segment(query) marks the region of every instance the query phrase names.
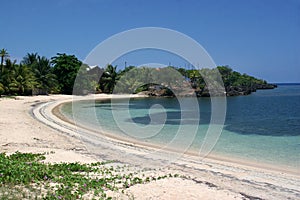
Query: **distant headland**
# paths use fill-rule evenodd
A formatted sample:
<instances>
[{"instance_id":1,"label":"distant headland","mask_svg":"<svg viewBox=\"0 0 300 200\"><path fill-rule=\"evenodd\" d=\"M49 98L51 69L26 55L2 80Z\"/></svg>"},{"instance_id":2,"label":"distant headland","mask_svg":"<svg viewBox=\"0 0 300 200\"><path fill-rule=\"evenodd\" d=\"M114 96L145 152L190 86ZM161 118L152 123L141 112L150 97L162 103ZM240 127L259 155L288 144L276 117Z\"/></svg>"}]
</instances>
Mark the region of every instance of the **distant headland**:
<instances>
[{"instance_id":1,"label":"distant headland","mask_svg":"<svg viewBox=\"0 0 300 200\"><path fill-rule=\"evenodd\" d=\"M28 53L18 65L16 60L10 60L9 54L5 48L0 51L1 62L0 69L0 95L27 95L50 94L77 94L79 95L91 93L125 93L129 94L136 93L141 93L150 96L166 97L179 96L187 96L208 97L212 95L222 95L231 96L248 95L257 90L264 89L274 89L278 85L268 83L264 80L258 79L254 77L234 71L228 66L219 66L213 69L188 69L171 66L160 68L152 68L147 66L141 67L130 66L126 67L122 70L117 70L117 66L108 65L104 68L97 67L91 67L85 64L73 55L68 55L64 53L59 53L50 59L40 56L36 53ZM224 90L209 91L212 85L216 85L220 84ZM215 83L207 84L208 79L213 80L220 79L220 74L222 80L215 81Z\"/></svg>"}]
</instances>

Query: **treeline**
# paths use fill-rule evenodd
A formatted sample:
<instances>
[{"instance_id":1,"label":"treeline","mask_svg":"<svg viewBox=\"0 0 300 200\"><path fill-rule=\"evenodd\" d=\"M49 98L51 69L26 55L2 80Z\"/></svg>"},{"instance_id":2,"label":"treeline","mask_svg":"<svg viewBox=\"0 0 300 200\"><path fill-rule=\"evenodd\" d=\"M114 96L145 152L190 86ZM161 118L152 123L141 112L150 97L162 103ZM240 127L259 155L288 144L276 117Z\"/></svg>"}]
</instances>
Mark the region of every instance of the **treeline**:
<instances>
[{"instance_id":1,"label":"treeline","mask_svg":"<svg viewBox=\"0 0 300 200\"><path fill-rule=\"evenodd\" d=\"M208 76L212 75L212 76L216 76L215 70L221 74L221 78L224 85L225 91L227 96L232 96L247 95L260 89L273 89L277 87L277 85L267 83L267 81L250 76L244 73L244 74L234 71L228 66L219 66L215 69L210 69L190 70L186 70L182 68L179 68L178 71L189 80L192 86L195 90L197 96L210 96L210 92L206 83L205 78L203 78L203 75ZM215 77L211 78L217 80L219 77Z\"/></svg>"},{"instance_id":2,"label":"treeline","mask_svg":"<svg viewBox=\"0 0 300 200\"><path fill-rule=\"evenodd\" d=\"M142 92L145 94L152 96L172 96L176 95L183 96L191 96L195 94L199 97L207 97L212 95L217 96L224 95L224 91L227 96L233 96L246 95L250 94L258 89L272 89L278 86L273 84L269 84L264 80L258 79L254 77L234 71L229 66L219 66L213 69L204 68L199 70L197 69L187 69L170 66L162 68L157 68L141 67L137 68L133 66L130 66L121 71L119 77L114 91L118 93L137 93Z\"/></svg>"},{"instance_id":3,"label":"treeline","mask_svg":"<svg viewBox=\"0 0 300 200\"><path fill-rule=\"evenodd\" d=\"M60 53L50 59L43 56L40 56L36 53L28 53L18 65L14 59L14 61L10 60L8 52L3 48L0 52L1 59L0 72L0 95L21 95L44 94L56 94L60 93L65 94L72 94L73 90L74 81L78 73L86 70L82 70L81 66L86 66L87 70L88 65L85 65L73 55L60 54Z\"/></svg>"},{"instance_id":4,"label":"treeline","mask_svg":"<svg viewBox=\"0 0 300 200\"><path fill-rule=\"evenodd\" d=\"M149 95L156 96L173 96L175 90L186 96L194 93L198 96L209 96L210 94L205 79L202 75L210 76L214 75L213 70L205 69L198 70L192 69L177 68L171 66L157 69L155 68L129 66L122 70L117 71L117 66L107 65L105 69L97 67L92 68L85 64L73 55L64 54L59 53L55 56L49 59L36 53L28 53L18 64L10 59L6 48L0 51L1 60L0 71L0 95L24 95L47 94L76 94L99 93L137 93L142 92ZM254 77L236 72L227 66L221 66L217 68L221 74L224 85L228 96L249 94L257 89L269 89L277 86L269 84L266 81L254 78ZM188 92L186 88L192 88ZM77 89L73 90L74 86Z\"/></svg>"}]
</instances>

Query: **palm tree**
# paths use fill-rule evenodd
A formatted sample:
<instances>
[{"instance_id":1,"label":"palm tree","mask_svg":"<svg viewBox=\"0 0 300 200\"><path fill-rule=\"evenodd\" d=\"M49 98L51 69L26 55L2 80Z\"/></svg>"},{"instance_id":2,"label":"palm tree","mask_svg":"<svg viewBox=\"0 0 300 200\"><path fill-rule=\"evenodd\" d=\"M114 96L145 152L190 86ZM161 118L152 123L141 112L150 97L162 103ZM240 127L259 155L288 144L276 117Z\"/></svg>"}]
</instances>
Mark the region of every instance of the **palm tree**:
<instances>
[{"instance_id":1,"label":"palm tree","mask_svg":"<svg viewBox=\"0 0 300 200\"><path fill-rule=\"evenodd\" d=\"M33 71L34 75L36 79L37 85L38 88L44 90L44 92L49 92L49 90L55 86L57 82L56 77L52 72L52 70L50 62L47 58L43 56L44 57L37 56L37 59L31 67Z\"/></svg>"},{"instance_id":2,"label":"palm tree","mask_svg":"<svg viewBox=\"0 0 300 200\"><path fill-rule=\"evenodd\" d=\"M0 82L0 98L1 96L5 91L5 88L3 84Z\"/></svg>"},{"instance_id":3,"label":"palm tree","mask_svg":"<svg viewBox=\"0 0 300 200\"><path fill-rule=\"evenodd\" d=\"M118 76L118 81L114 89L114 93L124 93L128 94L135 93L138 87L139 87L145 84L145 82L144 82L146 79L143 72L144 72L143 68L136 68L132 66L130 66L121 71L119 77Z\"/></svg>"},{"instance_id":4,"label":"palm tree","mask_svg":"<svg viewBox=\"0 0 300 200\"><path fill-rule=\"evenodd\" d=\"M33 89L34 85L36 84L32 73L26 65L19 64L21 65L14 65L13 77L11 82L9 85L9 90L12 92L19 94L25 94Z\"/></svg>"},{"instance_id":5,"label":"palm tree","mask_svg":"<svg viewBox=\"0 0 300 200\"><path fill-rule=\"evenodd\" d=\"M39 94L47 94L50 90L56 86L57 82L56 77L52 72L52 70L50 60L43 56L42 57L40 56L36 53L27 53L27 54L23 59L21 62L24 65L28 66L31 71L33 72L36 82L36 88L34 89L34 93Z\"/></svg>"},{"instance_id":6,"label":"palm tree","mask_svg":"<svg viewBox=\"0 0 300 200\"><path fill-rule=\"evenodd\" d=\"M6 49L4 49L4 48L0 50L1 64L1 70L0 68L2 74L3 71L3 64L5 60L5 59L9 57L9 55Z\"/></svg>"},{"instance_id":7,"label":"palm tree","mask_svg":"<svg viewBox=\"0 0 300 200\"><path fill-rule=\"evenodd\" d=\"M108 93L112 93L115 85L117 81L119 78L118 74L116 70L117 66L108 65L105 70L100 80L101 88L103 92Z\"/></svg>"},{"instance_id":8,"label":"palm tree","mask_svg":"<svg viewBox=\"0 0 300 200\"><path fill-rule=\"evenodd\" d=\"M27 53L27 54L23 59L21 62L23 64L29 66L27 67L32 67L38 60L38 54L36 53Z\"/></svg>"},{"instance_id":9,"label":"palm tree","mask_svg":"<svg viewBox=\"0 0 300 200\"><path fill-rule=\"evenodd\" d=\"M5 69L4 67L0 77L0 81L3 85L4 89L7 93L9 93L9 89L8 85L10 84L12 80L14 75L14 71L16 64L16 60L12 62L10 59L6 59L5 62Z\"/></svg>"}]
</instances>

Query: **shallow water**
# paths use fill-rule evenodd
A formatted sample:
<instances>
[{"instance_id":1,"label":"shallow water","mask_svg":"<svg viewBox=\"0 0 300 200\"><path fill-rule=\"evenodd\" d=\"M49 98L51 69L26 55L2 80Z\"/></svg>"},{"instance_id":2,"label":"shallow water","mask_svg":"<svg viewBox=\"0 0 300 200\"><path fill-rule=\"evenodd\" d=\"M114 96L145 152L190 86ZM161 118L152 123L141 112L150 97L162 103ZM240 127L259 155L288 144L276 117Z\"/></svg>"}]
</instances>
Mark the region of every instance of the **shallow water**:
<instances>
[{"instance_id":1,"label":"shallow water","mask_svg":"<svg viewBox=\"0 0 300 200\"><path fill-rule=\"evenodd\" d=\"M215 146L212 152L223 156L248 160L253 162L265 164L280 165L293 168L300 168L300 85L279 85L278 89L270 90L260 90L248 96L230 97L227 98L227 107L226 118L222 133ZM73 114L75 114L76 121L91 128L107 132L129 138L133 138L141 141L163 145L178 149L178 150L187 148L191 151L199 152L211 120L211 102L210 98L197 98L197 104L198 108L195 108L195 101L190 98L138 98L127 101L123 100L87 101L83 101L73 104ZM61 110L67 116L72 116L72 103L66 103ZM180 103L184 103L185 107L180 107ZM220 124L213 124L210 126L220 126ZM198 114L197 109L201 110Z\"/></svg>"}]
</instances>

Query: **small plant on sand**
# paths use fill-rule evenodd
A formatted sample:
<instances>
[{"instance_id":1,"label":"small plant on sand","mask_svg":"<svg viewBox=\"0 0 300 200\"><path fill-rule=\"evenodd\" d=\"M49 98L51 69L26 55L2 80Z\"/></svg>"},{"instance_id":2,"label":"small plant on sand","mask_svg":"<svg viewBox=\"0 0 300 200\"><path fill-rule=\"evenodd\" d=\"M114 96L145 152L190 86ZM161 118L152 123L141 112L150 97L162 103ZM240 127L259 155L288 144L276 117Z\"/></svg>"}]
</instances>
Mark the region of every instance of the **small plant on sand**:
<instances>
[{"instance_id":1,"label":"small plant on sand","mask_svg":"<svg viewBox=\"0 0 300 200\"><path fill-rule=\"evenodd\" d=\"M158 177L137 175L139 174L137 173L128 172L129 166L123 167L118 166L116 168L111 165L113 161L103 162L99 162L90 164L70 163L51 164L42 162L45 158L45 154L37 154L16 152L15 154L9 155L2 153L0 155L0 199L83 199L91 199L95 198L100 199L112 199L106 194L109 191L122 193L125 189L137 184L143 184L151 181L169 177L173 177L173 175L166 175Z\"/></svg>"}]
</instances>

